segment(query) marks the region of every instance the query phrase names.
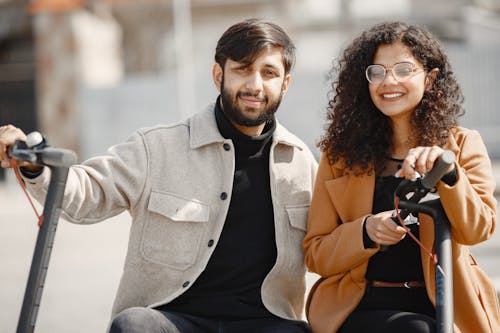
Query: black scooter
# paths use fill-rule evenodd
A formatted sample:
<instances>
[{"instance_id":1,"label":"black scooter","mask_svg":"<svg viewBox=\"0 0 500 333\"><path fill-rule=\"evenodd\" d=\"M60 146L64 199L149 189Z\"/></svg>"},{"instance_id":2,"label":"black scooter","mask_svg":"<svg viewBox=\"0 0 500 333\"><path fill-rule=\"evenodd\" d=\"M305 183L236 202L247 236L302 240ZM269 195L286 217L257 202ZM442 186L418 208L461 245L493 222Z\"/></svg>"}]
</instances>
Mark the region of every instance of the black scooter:
<instances>
[{"instance_id":1,"label":"black scooter","mask_svg":"<svg viewBox=\"0 0 500 333\"><path fill-rule=\"evenodd\" d=\"M439 199L425 201L426 195L433 190L436 185L448 168L455 160L455 155L450 151L444 151L440 158L437 160L432 170L422 177L412 181L407 180L403 180L394 192L395 200L399 200L400 216L403 220L411 213L424 213L430 215L434 221L435 240L434 245L437 258L437 264L435 272L436 298L436 321L438 333L452 333L454 320L453 297L453 277L452 254L450 224L444 211L440 203ZM398 223L397 217L392 218Z\"/></svg>"},{"instance_id":2,"label":"black scooter","mask_svg":"<svg viewBox=\"0 0 500 333\"><path fill-rule=\"evenodd\" d=\"M8 153L11 158L20 161L26 161L35 164L44 165L49 167L51 171L51 177L47 195L43 211L43 219L39 229L31 265L29 276L16 332L21 333L34 332L38 312L47 272L57 226L61 211L61 206L69 168L72 164L76 163L76 155L73 151L48 147L41 135L37 132L28 134L26 142L22 141L17 141L9 148Z\"/></svg>"}]
</instances>

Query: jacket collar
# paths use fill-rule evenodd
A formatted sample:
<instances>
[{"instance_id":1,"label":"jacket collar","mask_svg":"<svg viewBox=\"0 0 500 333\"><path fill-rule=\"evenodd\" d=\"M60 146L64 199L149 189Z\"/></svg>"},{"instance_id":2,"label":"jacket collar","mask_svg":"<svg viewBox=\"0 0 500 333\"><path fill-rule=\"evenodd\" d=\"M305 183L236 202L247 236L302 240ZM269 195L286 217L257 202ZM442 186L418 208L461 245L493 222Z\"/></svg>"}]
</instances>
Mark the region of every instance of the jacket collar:
<instances>
[{"instance_id":1,"label":"jacket collar","mask_svg":"<svg viewBox=\"0 0 500 333\"><path fill-rule=\"evenodd\" d=\"M212 103L202 111L192 116L188 120L190 131L190 148L195 149L214 143L221 143L226 140L220 133L217 126L214 111L215 103ZM296 147L301 150L304 148L303 144L296 136L291 133L276 120L276 129L273 135L273 142L290 146Z\"/></svg>"}]
</instances>

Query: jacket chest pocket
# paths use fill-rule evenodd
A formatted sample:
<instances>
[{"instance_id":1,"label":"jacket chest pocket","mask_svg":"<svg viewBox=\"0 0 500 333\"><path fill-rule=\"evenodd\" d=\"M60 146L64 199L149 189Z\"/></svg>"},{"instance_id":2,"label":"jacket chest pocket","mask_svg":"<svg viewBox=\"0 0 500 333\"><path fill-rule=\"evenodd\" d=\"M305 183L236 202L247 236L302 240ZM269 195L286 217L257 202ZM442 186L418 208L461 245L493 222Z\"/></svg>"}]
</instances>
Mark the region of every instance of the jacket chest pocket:
<instances>
[{"instance_id":1,"label":"jacket chest pocket","mask_svg":"<svg viewBox=\"0 0 500 333\"><path fill-rule=\"evenodd\" d=\"M286 206L286 210L290 225L291 229L302 233L304 236L307 228L307 219L310 206L309 204L304 204L302 205Z\"/></svg>"},{"instance_id":2,"label":"jacket chest pocket","mask_svg":"<svg viewBox=\"0 0 500 333\"><path fill-rule=\"evenodd\" d=\"M181 270L187 269L195 263L196 257L200 248L202 239L208 225L209 213L209 206L201 202L183 198L171 193L152 192L150 198L148 205L148 213L142 236L141 247L142 254L147 260Z\"/></svg>"},{"instance_id":3,"label":"jacket chest pocket","mask_svg":"<svg viewBox=\"0 0 500 333\"><path fill-rule=\"evenodd\" d=\"M288 224L289 230L287 233L290 240L290 244L297 254L299 253L298 257L299 261L299 265L303 265L302 258L302 242L305 235L306 231L307 218L309 209L309 204L300 205L288 206L287 205L286 209L289 225Z\"/></svg>"}]
</instances>

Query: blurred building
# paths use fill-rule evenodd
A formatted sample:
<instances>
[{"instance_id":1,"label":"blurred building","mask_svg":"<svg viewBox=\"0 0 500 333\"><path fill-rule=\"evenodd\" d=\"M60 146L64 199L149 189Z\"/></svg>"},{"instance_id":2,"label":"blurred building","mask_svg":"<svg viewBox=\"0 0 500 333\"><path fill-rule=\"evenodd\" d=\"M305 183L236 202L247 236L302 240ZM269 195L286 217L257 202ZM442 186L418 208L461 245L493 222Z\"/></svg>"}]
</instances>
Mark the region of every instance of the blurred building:
<instances>
[{"instance_id":1,"label":"blurred building","mask_svg":"<svg viewBox=\"0 0 500 333\"><path fill-rule=\"evenodd\" d=\"M11 123L26 129L28 131L33 131L37 126L37 122L35 110L35 71L33 49L33 37L29 19L22 8L12 3L4 3L0 2L0 125ZM0 168L0 180L4 179L5 174L2 168Z\"/></svg>"},{"instance_id":2,"label":"blurred building","mask_svg":"<svg viewBox=\"0 0 500 333\"><path fill-rule=\"evenodd\" d=\"M8 66L22 76L36 63L36 71L30 71L32 88L35 74L37 85L36 103L30 107L32 123L22 120L21 107L10 90L15 85L13 80L0 79L0 98L0 122L16 122L26 128L39 127L54 144L77 150L82 158L101 152L108 146L123 140L138 127L175 121L193 113L214 100L217 95L210 73L217 39L228 26L244 18L257 17L273 21L283 26L291 35L297 45L297 60L290 89L278 114L279 120L301 137L313 148L322 131L328 89L327 72L345 44L367 26L386 20L400 20L426 25L442 40L466 95L466 113L461 124L480 130L493 158L500 158L500 138L496 134L500 129L500 119L495 106L500 104L499 84L500 66L500 0L264 0L95 0L91 1L61 0L36 0L31 2L32 16L26 16L24 0L0 0L0 46L8 45L9 62L15 62L19 54L24 54L23 67ZM5 100L13 101L12 106L5 107ZM22 100L35 100L33 96ZM6 58L0 57L3 66Z\"/></svg>"}]
</instances>

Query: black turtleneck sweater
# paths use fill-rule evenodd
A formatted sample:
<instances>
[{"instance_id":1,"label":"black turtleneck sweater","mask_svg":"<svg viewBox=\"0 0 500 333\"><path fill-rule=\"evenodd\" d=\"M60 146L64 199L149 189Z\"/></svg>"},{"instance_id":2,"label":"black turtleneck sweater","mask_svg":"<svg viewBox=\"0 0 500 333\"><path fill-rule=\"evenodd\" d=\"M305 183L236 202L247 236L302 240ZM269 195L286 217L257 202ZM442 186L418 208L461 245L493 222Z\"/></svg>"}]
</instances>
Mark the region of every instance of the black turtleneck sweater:
<instances>
[{"instance_id":1,"label":"black turtleneck sweater","mask_svg":"<svg viewBox=\"0 0 500 333\"><path fill-rule=\"evenodd\" d=\"M261 286L264 279L275 263L277 254L275 242L274 213L270 190L269 167L269 155L272 137L276 125L274 121L268 123L261 136L247 136L236 129L226 117L219 105L220 101L216 101L215 113L218 129L225 138L232 140L235 148L235 169L233 187L229 209L220 238L206 268L192 286L183 294L168 304L161 306L159 310L175 311L209 318L228 319L260 318L273 316L263 305L261 297Z\"/></svg>"}]
</instances>

